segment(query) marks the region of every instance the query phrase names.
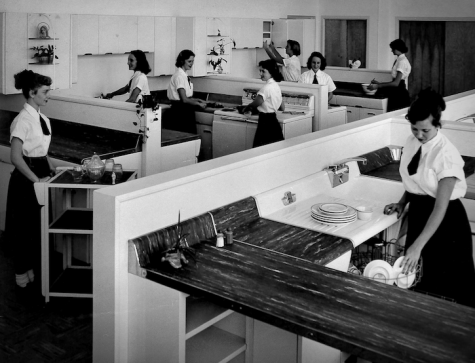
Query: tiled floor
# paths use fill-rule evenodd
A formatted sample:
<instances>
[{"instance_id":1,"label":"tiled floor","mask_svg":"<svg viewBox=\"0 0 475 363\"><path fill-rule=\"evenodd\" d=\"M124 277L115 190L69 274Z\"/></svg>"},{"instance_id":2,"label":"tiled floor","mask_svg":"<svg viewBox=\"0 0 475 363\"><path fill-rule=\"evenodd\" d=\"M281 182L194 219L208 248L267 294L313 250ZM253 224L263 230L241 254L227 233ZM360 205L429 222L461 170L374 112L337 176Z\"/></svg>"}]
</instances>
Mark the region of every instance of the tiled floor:
<instances>
[{"instance_id":1,"label":"tiled floor","mask_svg":"<svg viewBox=\"0 0 475 363\"><path fill-rule=\"evenodd\" d=\"M48 304L44 304L44 300L37 285L27 293L18 290L14 280L14 271L8 247L0 235L0 362L7 363L92 362L92 299L52 298Z\"/></svg>"}]
</instances>

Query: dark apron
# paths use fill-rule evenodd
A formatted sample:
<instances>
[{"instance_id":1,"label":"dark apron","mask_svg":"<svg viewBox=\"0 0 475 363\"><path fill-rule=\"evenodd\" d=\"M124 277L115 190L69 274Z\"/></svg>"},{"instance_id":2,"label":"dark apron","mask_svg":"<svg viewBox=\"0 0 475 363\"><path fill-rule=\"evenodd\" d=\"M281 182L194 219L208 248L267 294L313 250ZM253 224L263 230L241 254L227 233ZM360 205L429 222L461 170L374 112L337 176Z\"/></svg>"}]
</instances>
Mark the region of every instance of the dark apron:
<instances>
[{"instance_id":1,"label":"dark apron","mask_svg":"<svg viewBox=\"0 0 475 363\"><path fill-rule=\"evenodd\" d=\"M168 115L162 121L162 128L164 129L173 130L195 134L197 134L196 121L195 113L196 107L193 105L184 103L180 101L172 101L170 110L166 114Z\"/></svg>"},{"instance_id":2,"label":"dark apron","mask_svg":"<svg viewBox=\"0 0 475 363\"><path fill-rule=\"evenodd\" d=\"M275 113L264 113L260 112L259 115L257 128L253 144L253 148L265 145L284 140L282 130Z\"/></svg>"},{"instance_id":3,"label":"dark apron","mask_svg":"<svg viewBox=\"0 0 475 363\"><path fill-rule=\"evenodd\" d=\"M406 88L406 84L404 80L400 80L398 87L390 87L384 88L384 93L388 100L387 112L388 112L408 107L410 106L410 98L408 90Z\"/></svg>"},{"instance_id":4,"label":"dark apron","mask_svg":"<svg viewBox=\"0 0 475 363\"><path fill-rule=\"evenodd\" d=\"M31 269L40 267L41 259L41 220L40 209L34 189L34 183L24 176L19 170L15 168L11 175L8 189L5 232L9 246L12 250L15 269L15 274L22 274ZM47 158L43 157L32 158L24 157L26 163L39 179L50 176L50 170Z\"/></svg>"},{"instance_id":5,"label":"dark apron","mask_svg":"<svg viewBox=\"0 0 475 363\"><path fill-rule=\"evenodd\" d=\"M450 201L443 221L436 232L424 247L421 254L422 260L422 276L420 282L414 286L414 290L437 295L453 299L458 303L475 307L475 270L472 252L472 241L471 230L467 215L461 201L457 200ZM433 210L436 200L430 196L409 194L408 229L406 243L406 249L413 244L424 228Z\"/></svg>"}]
</instances>

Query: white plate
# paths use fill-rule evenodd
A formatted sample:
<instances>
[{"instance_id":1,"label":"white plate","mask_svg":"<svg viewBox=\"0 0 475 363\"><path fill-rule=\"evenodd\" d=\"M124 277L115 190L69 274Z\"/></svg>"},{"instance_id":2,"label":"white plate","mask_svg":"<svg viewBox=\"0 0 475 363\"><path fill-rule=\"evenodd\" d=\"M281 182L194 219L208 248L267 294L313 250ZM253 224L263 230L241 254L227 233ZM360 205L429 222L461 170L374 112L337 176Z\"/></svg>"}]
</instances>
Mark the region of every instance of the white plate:
<instances>
[{"instance_id":1,"label":"white plate","mask_svg":"<svg viewBox=\"0 0 475 363\"><path fill-rule=\"evenodd\" d=\"M357 211L353 208L348 206L344 206L346 209L346 211L342 213L327 213L321 210L319 206L322 204L317 204L313 206L312 205L311 212L312 214L317 215L324 217L339 218L344 218L356 215Z\"/></svg>"},{"instance_id":2,"label":"white plate","mask_svg":"<svg viewBox=\"0 0 475 363\"><path fill-rule=\"evenodd\" d=\"M334 219L320 218L312 215L312 218L319 221L333 223L347 223L351 222L356 221L357 218L356 217L348 219L341 220L337 219Z\"/></svg>"},{"instance_id":3,"label":"white plate","mask_svg":"<svg viewBox=\"0 0 475 363\"><path fill-rule=\"evenodd\" d=\"M311 215L314 217L322 219L331 220L338 220L342 221L345 220L349 220L357 218L356 212L354 215L346 216L329 216L317 214L312 213Z\"/></svg>"},{"instance_id":4,"label":"white plate","mask_svg":"<svg viewBox=\"0 0 475 363\"><path fill-rule=\"evenodd\" d=\"M392 266L387 262L383 260L373 260L365 267L364 271L363 276L373 279L379 282L385 283L390 285L394 284L394 276Z\"/></svg>"},{"instance_id":5,"label":"white plate","mask_svg":"<svg viewBox=\"0 0 475 363\"><path fill-rule=\"evenodd\" d=\"M348 206L338 203L322 203L317 207L322 211L327 213L336 214L343 214L347 212L348 210Z\"/></svg>"},{"instance_id":6,"label":"white plate","mask_svg":"<svg viewBox=\"0 0 475 363\"><path fill-rule=\"evenodd\" d=\"M401 288L406 289L410 288L413 284L415 280L416 275L415 271L414 273L410 273L409 275L406 275L402 273L400 273L397 275L396 282L397 286Z\"/></svg>"},{"instance_id":7,"label":"white plate","mask_svg":"<svg viewBox=\"0 0 475 363\"><path fill-rule=\"evenodd\" d=\"M354 222L356 220L354 220L347 222L330 222L319 220L313 217L311 217L315 220L320 223L333 226L337 226L346 225Z\"/></svg>"}]
</instances>

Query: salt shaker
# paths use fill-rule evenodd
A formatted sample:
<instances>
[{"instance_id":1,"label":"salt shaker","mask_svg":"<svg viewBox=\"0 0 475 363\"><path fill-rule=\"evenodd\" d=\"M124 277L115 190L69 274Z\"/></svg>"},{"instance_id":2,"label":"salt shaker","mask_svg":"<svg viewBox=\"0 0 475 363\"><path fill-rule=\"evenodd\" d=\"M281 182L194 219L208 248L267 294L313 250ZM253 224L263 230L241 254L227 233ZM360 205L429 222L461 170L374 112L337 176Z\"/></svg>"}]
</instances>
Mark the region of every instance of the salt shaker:
<instances>
[{"instance_id":1,"label":"salt shaker","mask_svg":"<svg viewBox=\"0 0 475 363\"><path fill-rule=\"evenodd\" d=\"M116 176L115 172L112 172L111 176L112 180L112 185L115 185Z\"/></svg>"},{"instance_id":2,"label":"salt shaker","mask_svg":"<svg viewBox=\"0 0 475 363\"><path fill-rule=\"evenodd\" d=\"M229 227L228 227L225 232L226 241L226 245L232 245L233 243L233 232L231 228Z\"/></svg>"},{"instance_id":3,"label":"salt shaker","mask_svg":"<svg viewBox=\"0 0 475 363\"><path fill-rule=\"evenodd\" d=\"M224 238L223 234L219 229L216 236L216 247L224 247Z\"/></svg>"}]
</instances>

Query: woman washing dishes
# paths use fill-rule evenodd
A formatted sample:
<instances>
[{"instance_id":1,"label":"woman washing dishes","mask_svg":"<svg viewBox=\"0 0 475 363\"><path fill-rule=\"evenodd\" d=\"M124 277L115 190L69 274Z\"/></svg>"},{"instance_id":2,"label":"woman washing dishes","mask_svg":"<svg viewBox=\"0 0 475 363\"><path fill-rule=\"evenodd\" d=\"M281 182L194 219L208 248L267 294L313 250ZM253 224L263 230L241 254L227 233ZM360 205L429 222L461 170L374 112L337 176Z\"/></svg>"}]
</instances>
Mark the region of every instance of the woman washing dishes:
<instances>
[{"instance_id":1,"label":"woman washing dishes","mask_svg":"<svg viewBox=\"0 0 475 363\"><path fill-rule=\"evenodd\" d=\"M470 226L466 212L460 200L466 194L467 186L463 169L464 162L456 148L440 131L441 125L440 121L442 112L446 106L442 96L429 89L421 92L418 98L410 107L406 118L411 124L412 135L407 140L404 147L399 170L403 181L405 192L399 202L387 205L384 209L384 214L392 214L396 212L399 218L409 202L408 227L404 258L401 265L405 274L414 273L420 257L422 257L422 277L417 286L418 290L454 299L458 303L475 307L475 269L472 254L472 239Z\"/></svg>"},{"instance_id":2,"label":"woman washing dishes","mask_svg":"<svg viewBox=\"0 0 475 363\"><path fill-rule=\"evenodd\" d=\"M21 289L34 281L34 269L39 269L41 265L41 226L40 209L34 189L34 183L47 181L51 176L55 175L55 170L48 156L48 151L51 140L51 127L49 119L40 112L40 107L47 105L52 78L35 73L30 70L24 70L14 76L16 89L21 89L26 101L21 111L13 121L10 128L10 138L11 148L10 155L11 161L15 168L11 176L8 189L6 220L6 232L7 238L13 249L16 283Z\"/></svg>"},{"instance_id":3,"label":"woman washing dishes","mask_svg":"<svg viewBox=\"0 0 475 363\"><path fill-rule=\"evenodd\" d=\"M260 79L267 83L259 90L255 99L243 109L243 113L251 113L252 109L256 107L259 112L258 124L253 144L253 147L257 147L280 141L284 139L281 127L277 119L276 114L277 110L285 111L285 106L282 100L282 95L281 90L278 84L282 79L277 63L271 59L259 62Z\"/></svg>"},{"instance_id":4,"label":"woman washing dishes","mask_svg":"<svg viewBox=\"0 0 475 363\"><path fill-rule=\"evenodd\" d=\"M301 73L301 68L300 61L298 57L300 54L300 44L296 41L292 40L288 40L285 48L286 54L289 58L283 58L280 54L275 48L272 42L269 46L265 40L263 44L264 49L270 58L277 62L277 64L281 67L281 71L284 81L297 82L299 77Z\"/></svg>"},{"instance_id":5,"label":"woman washing dishes","mask_svg":"<svg viewBox=\"0 0 475 363\"><path fill-rule=\"evenodd\" d=\"M192 98L193 94L193 85L186 72L192 69L194 62L195 54L190 50L181 50L178 56L175 65L177 69L170 81L167 91L167 95L172 104L170 111L170 116L163 120L163 128L168 129L196 134L196 126L195 109L206 109L206 102L200 99Z\"/></svg>"},{"instance_id":6,"label":"woman washing dishes","mask_svg":"<svg viewBox=\"0 0 475 363\"><path fill-rule=\"evenodd\" d=\"M147 75L151 70L148 62L146 58L145 53L140 50L134 50L129 54L127 63L130 70L134 71L134 73L128 84L112 93L108 93L105 98L109 99L115 96L129 93L130 95L126 102L133 102L135 103L142 99L142 96L146 95L150 95L150 91L148 83Z\"/></svg>"},{"instance_id":7,"label":"woman washing dishes","mask_svg":"<svg viewBox=\"0 0 475 363\"><path fill-rule=\"evenodd\" d=\"M330 101L333 96L333 92L336 88L336 87L332 79L327 73L323 72L327 65L325 57L319 52L313 52L308 59L307 64L308 71L301 74L298 80L299 83L326 85L328 86L328 101Z\"/></svg>"},{"instance_id":8,"label":"woman washing dishes","mask_svg":"<svg viewBox=\"0 0 475 363\"><path fill-rule=\"evenodd\" d=\"M411 66L405 55L407 53L408 49L404 41L400 39L396 39L390 43L390 47L393 54L397 57L393 65L391 72L393 80L390 82L381 83L375 80L374 79L368 87L368 90L383 89L387 95L388 99L388 103L387 112L392 111L407 107L410 105L410 98L409 93L406 87L406 82L411 72Z\"/></svg>"}]
</instances>

